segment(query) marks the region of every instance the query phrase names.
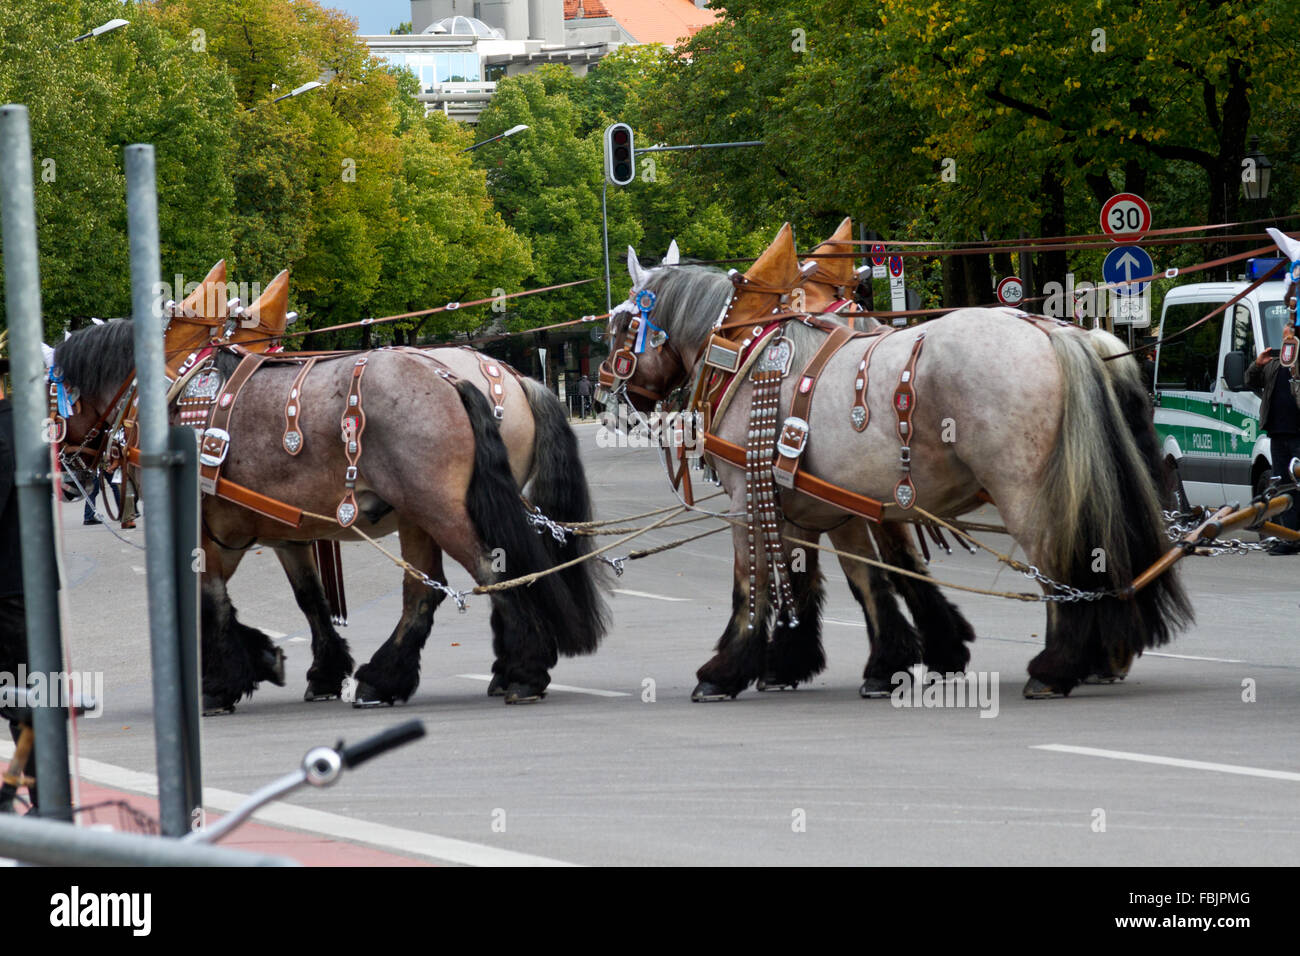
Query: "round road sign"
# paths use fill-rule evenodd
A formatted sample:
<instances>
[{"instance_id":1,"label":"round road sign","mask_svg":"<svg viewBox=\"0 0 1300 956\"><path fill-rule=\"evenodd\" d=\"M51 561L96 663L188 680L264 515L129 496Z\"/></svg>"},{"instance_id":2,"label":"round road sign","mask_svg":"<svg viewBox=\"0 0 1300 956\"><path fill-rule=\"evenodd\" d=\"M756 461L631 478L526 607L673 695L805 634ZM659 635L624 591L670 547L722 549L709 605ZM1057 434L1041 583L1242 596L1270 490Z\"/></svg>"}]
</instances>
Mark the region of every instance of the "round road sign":
<instances>
[{"instance_id":1,"label":"round road sign","mask_svg":"<svg viewBox=\"0 0 1300 956\"><path fill-rule=\"evenodd\" d=\"M884 266L886 263L886 255L876 255L873 253L884 253L884 245L877 243L872 246L871 250L873 254L871 257L871 262L873 266Z\"/></svg>"},{"instance_id":2,"label":"round road sign","mask_svg":"<svg viewBox=\"0 0 1300 956\"><path fill-rule=\"evenodd\" d=\"M903 276L904 270L903 257L895 255L888 258L888 268L890 276L895 278Z\"/></svg>"},{"instance_id":3,"label":"round road sign","mask_svg":"<svg viewBox=\"0 0 1300 956\"><path fill-rule=\"evenodd\" d=\"M1018 306L1024 299L1024 288L1021 278L1014 276L1010 276L1001 280L997 287L997 298L1004 306Z\"/></svg>"},{"instance_id":4,"label":"round road sign","mask_svg":"<svg viewBox=\"0 0 1300 956\"><path fill-rule=\"evenodd\" d=\"M1102 208L1100 218L1102 231L1114 241L1125 243L1136 242L1151 229L1152 217L1150 207L1142 197L1129 193L1119 193L1108 199Z\"/></svg>"}]
</instances>

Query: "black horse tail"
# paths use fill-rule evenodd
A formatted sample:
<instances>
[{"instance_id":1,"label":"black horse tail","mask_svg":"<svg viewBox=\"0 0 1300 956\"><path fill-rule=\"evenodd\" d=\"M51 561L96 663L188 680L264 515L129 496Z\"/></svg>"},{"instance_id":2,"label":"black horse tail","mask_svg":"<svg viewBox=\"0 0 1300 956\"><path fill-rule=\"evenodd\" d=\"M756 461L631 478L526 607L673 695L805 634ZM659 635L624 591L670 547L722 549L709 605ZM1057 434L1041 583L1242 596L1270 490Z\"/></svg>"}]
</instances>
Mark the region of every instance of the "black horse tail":
<instances>
[{"instance_id":1,"label":"black horse tail","mask_svg":"<svg viewBox=\"0 0 1300 956\"><path fill-rule=\"evenodd\" d=\"M466 509L486 552L483 559L494 566L493 581L503 581L545 570L553 565L544 544L526 518L524 507L494 415L484 395L472 384L460 382L455 385L467 413L474 437L474 470L466 495ZM530 584L492 592L494 630L504 642L497 655L508 662L510 681L520 681L544 688L569 631L582 625L559 573L540 576Z\"/></svg>"},{"instance_id":2,"label":"black horse tail","mask_svg":"<svg viewBox=\"0 0 1300 956\"><path fill-rule=\"evenodd\" d=\"M1109 372L1098 351L1081 336L1063 331L1049 335L1063 376L1063 415L1057 443L1044 471L1030 526L1043 529L1042 570L1054 579L1085 590L1104 589L1120 592L1169 548L1154 479L1156 449L1149 401L1137 376ZM1058 638L1031 664L1030 673L1064 692L1089 673L1109 671L1148 648L1164 644L1193 617L1190 603L1175 574L1169 571L1136 594L1052 605L1048 622Z\"/></svg>"},{"instance_id":3,"label":"black horse tail","mask_svg":"<svg viewBox=\"0 0 1300 956\"><path fill-rule=\"evenodd\" d=\"M526 486L529 499L545 516L557 522L583 522L592 520L592 504L576 437L568 422L563 404L548 388L532 379L521 379L533 415L535 432L533 466ZM566 655L591 653L597 648L609 625L609 617L603 594L606 579L602 564L590 558L556 574L568 590L578 625L561 639L559 650ZM591 537L569 534L562 543L547 531L542 531L542 541L555 565L571 561L591 553Z\"/></svg>"}]
</instances>

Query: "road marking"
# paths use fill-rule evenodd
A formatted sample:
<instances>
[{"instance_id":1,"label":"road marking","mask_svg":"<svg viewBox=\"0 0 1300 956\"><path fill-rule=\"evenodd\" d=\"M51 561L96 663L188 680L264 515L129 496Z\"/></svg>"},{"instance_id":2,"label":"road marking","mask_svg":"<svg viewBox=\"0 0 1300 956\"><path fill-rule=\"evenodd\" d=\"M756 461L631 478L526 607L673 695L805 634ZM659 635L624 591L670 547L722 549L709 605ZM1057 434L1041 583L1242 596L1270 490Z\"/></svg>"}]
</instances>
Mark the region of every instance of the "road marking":
<instances>
[{"instance_id":1,"label":"road marking","mask_svg":"<svg viewBox=\"0 0 1300 956\"><path fill-rule=\"evenodd\" d=\"M251 818L263 823L321 834L345 841L363 843L409 855L417 855L441 861L473 866L575 866L564 861L366 821L281 802L269 805L256 812ZM155 775L83 758L77 764L79 776L95 783L157 797L157 781ZM246 795L218 788L204 787L204 807L227 812L233 811L247 799ZM12 755L13 745L0 741L0 756L7 761Z\"/></svg>"},{"instance_id":2,"label":"road marking","mask_svg":"<svg viewBox=\"0 0 1300 956\"><path fill-rule=\"evenodd\" d=\"M833 624L858 628L864 627L864 621L859 621L855 622L851 621L844 621L836 619L827 618L823 618L823 622L827 624Z\"/></svg>"},{"instance_id":3,"label":"road marking","mask_svg":"<svg viewBox=\"0 0 1300 956\"><path fill-rule=\"evenodd\" d=\"M132 566L131 570L138 575L146 575L146 568L139 566Z\"/></svg>"},{"instance_id":4,"label":"road marking","mask_svg":"<svg viewBox=\"0 0 1300 956\"><path fill-rule=\"evenodd\" d=\"M1213 657L1196 656L1154 652L1144 652L1145 656L1168 658L1196 661L1231 663L1245 663L1245 660L1233 659L1225 659Z\"/></svg>"},{"instance_id":5,"label":"road marking","mask_svg":"<svg viewBox=\"0 0 1300 956\"><path fill-rule=\"evenodd\" d=\"M1249 767L1244 766L1111 750L1056 744L1031 745L1031 749L1037 749L1114 759L1236 774L1240 775L1294 781L1300 781L1300 773Z\"/></svg>"},{"instance_id":6,"label":"road marking","mask_svg":"<svg viewBox=\"0 0 1300 956\"><path fill-rule=\"evenodd\" d=\"M591 695L601 697L616 697L633 696L628 692L614 691L579 687L561 684L551 683L547 689ZM487 682L491 681L493 675L487 674L458 674L458 678Z\"/></svg>"},{"instance_id":7,"label":"road marking","mask_svg":"<svg viewBox=\"0 0 1300 956\"><path fill-rule=\"evenodd\" d=\"M616 594L621 594L630 596L672 602L689 602L691 599L667 596L635 590L615 588L610 590Z\"/></svg>"}]
</instances>

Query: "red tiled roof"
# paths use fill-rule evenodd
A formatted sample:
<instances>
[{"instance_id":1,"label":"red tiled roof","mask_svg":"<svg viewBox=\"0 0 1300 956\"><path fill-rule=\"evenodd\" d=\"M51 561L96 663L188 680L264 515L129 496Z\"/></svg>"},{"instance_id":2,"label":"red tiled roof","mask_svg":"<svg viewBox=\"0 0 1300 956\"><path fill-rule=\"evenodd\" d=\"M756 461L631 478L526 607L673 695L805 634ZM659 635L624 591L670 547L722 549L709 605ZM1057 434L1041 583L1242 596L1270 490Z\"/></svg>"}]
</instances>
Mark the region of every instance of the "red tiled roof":
<instances>
[{"instance_id":1,"label":"red tiled roof","mask_svg":"<svg viewBox=\"0 0 1300 956\"><path fill-rule=\"evenodd\" d=\"M610 15L601 0L581 0L584 11L584 17L606 17ZM564 0L564 17L567 21L577 18L577 10L580 0Z\"/></svg>"},{"instance_id":2,"label":"red tiled roof","mask_svg":"<svg viewBox=\"0 0 1300 956\"><path fill-rule=\"evenodd\" d=\"M639 43L661 43L670 47L717 20L720 15L717 11L697 8L691 0L583 0L584 16L610 16ZM575 18L578 0L565 0L565 18Z\"/></svg>"}]
</instances>

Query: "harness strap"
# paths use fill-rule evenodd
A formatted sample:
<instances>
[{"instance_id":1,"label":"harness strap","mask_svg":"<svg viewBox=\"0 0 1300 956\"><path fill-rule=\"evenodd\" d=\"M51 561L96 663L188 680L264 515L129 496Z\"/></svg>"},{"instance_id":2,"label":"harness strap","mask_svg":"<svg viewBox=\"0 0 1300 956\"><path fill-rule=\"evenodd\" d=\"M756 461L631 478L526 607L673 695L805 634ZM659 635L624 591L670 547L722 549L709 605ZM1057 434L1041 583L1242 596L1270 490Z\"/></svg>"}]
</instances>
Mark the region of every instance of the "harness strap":
<instances>
[{"instance_id":1,"label":"harness strap","mask_svg":"<svg viewBox=\"0 0 1300 956\"><path fill-rule=\"evenodd\" d=\"M907 364L901 373L899 383L895 391L893 403L898 420L897 429L901 444L900 461L904 474L894 488L895 501L904 510L910 509L915 501L916 494L910 471L911 457L910 445L913 435L912 419L916 398L915 382L916 366L923 347L925 335L922 331L915 341Z\"/></svg>"},{"instance_id":2,"label":"harness strap","mask_svg":"<svg viewBox=\"0 0 1300 956\"><path fill-rule=\"evenodd\" d=\"M358 513L355 496L356 482L359 474L358 465L366 419L361 402L361 384L368 362L368 357L364 355L356 359L349 382L349 389L344 410L340 422L341 434L347 465L344 484L345 494L336 509L336 517L340 526L346 528L352 524Z\"/></svg>"},{"instance_id":3,"label":"harness strap","mask_svg":"<svg viewBox=\"0 0 1300 956\"><path fill-rule=\"evenodd\" d=\"M884 505L879 501L847 490L816 477L804 469L795 474L794 485L795 490L845 511L880 523ZM711 433L704 433L704 448L706 452L744 469L746 461L746 450Z\"/></svg>"},{"instance_id":4,"label":"harness strap","mask_svg":"<svg viewBox=\"0 0 1300 956\"><path fill-rule=\"evenodd\" d=\"M269 497L218 475L216 479L215 490L210 494L272 519L293 527L300 527L303 516L302 510L277 499ZM126 459L130 464L138 466L140 454L138 447L132 447L127 450Z\"/></svg>"},{"instance_id":5,"label":"harness strap","mask_svg":"<svg viewBox=\"0 0 1300 956\"><path fill-rule=\"evenodd\" d=\"M297 456L303 447L303 436L300 426L302 388L306 377L318 360L318 356L312 356L305 362L292 383L284 409L285 429L282 438L282 445L287 453L292 456Z\"/></svg>"},{"instance_id":6,"label":"harness strap","mask_svg":"<svg viewBox=\"0 0 1300 956\"><path fill-rule=\"evenodd\" d=\"M262 362L263 356L256 354L247 354L226 383L213 408L208 426L203 432L200 450L200 487L204 493L214 494L222 465L227 456L231 439L228 429L235 403L244 386Z\"/></svg>"},{"instance_id":7,"label":"harness strap","mask_svg":"<svg viewBox=\"0 0 1300 956\"><path fill-rule=\"evenodd\" d=\"M475 353L478 360L481 374L487 382L492 403L494 416L498 421L502 420L504 413L504 404L506 395L504 385L504 375L500 364L487 356Z\"/></svg>"},{"instance_id":8,"label":"harness strap","mask_svg":"<svg viewBox=\"0 0 1300 956\"><path fill-rule=\"evenodd\" d=\"M868 346L859 365L859 375L855 382L855 399L850 414L851 424L857 432L864 432L869 424L870 414L868 399L869 377L869 367L872 355L877 346L895 330L890 326L883 326L875 331L873 340Z\"/></svg>"},{"instance_id":9,"label":"harness strap","mask_svg":"<svg viewBox=\"0 0 1300 956\"><path fill-rule=\"evenodd\" d=\"M788 417L784 421L776 448L778 456L772 472L776 483L787 490L793 488L795 475L808 440L810 428L809 419L812 398L820 375L833 356L845 345L860 334L848 327L836 325L803 370L791 401Z\"/></svg>"}]
</instances>

